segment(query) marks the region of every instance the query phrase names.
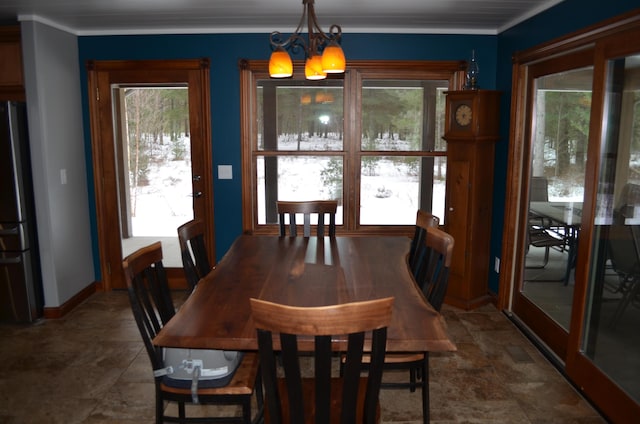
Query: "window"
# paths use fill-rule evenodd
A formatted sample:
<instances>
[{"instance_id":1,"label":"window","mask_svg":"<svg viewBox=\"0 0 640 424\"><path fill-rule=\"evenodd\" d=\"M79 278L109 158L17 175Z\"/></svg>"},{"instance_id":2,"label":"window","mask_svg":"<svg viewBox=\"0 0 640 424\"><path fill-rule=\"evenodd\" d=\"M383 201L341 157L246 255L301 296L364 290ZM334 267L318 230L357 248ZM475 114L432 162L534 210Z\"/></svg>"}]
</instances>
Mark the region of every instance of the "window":
<instances>
[{"instance_id":1,"label":"window","mask_svg":"<svg viewBox=\"0 0 640 424\"><path fill-rule=\"evenodd\" d=\"M383 62L349 63L349 69L343 76L319 81L307 81L303 79L269 79L264 61L246 62L242 71L243 191L244 230L261 233L275 233L277 221L276 200L337 200L339 205L336 221L340 232L397 232L415 224L416 211L420 208L444 219L446 163L446 144L442 139L444 120L444 94L460 77L460 62Z\"/></svg>"}]
</instances>

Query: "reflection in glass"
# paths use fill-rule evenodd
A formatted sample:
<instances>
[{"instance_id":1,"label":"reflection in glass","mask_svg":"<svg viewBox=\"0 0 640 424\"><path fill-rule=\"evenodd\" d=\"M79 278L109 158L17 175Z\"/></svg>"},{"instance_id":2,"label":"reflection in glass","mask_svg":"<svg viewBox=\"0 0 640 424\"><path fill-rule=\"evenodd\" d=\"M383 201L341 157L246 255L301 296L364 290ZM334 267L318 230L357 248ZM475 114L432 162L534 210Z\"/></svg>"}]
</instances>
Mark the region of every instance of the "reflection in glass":
<instances>
[{"instance_id":1,"label":"reflection in glass","mask_svg":"<svg viewBox=\"0 0 640 424\"><path fill-rule=\"evenodd\" d=\"M305 86L301 85L302 81L290 80L292 81L277 81L277 86L271 81L261 81L258 87L259 100L258 105L258 150L299 151L343 151L343 88L337 85L343 81L323 81L321 86L309 85L308 80ZM264 110L263 95L270 90L275 90L275 109Z\"/></svg>"},{"instance_id":2,"label":"reflection in glass","mask_svg":"<svg viewBox=\"0 0 640 424\"><path fill-rule=\"evenodd\" d=\"M438 217L444 217L446 160L445 156L421 158L417 157L387 156L364 156L361 165L360 222L364 225L415 225L416 212L420 207L421 190L432 189L432 194L423 196L432 200L430 211ZM424 175L431 179L432 184L421 185L421 179ZM423 177L422 182L427 178Z\"/></svg>"},{"instance_id":3,"label":"reflection in glass","mask_svg":"<svg viewBox=\"0 0 640 424\"><path fill-rule=\"evenodd\" d=\"M443 134L445 91L448 86L448 81L421 81L367 80L363 82L362 95L362 151L446 151L446 142L441 138Z\"/></svg>"},{"instance_id":4,"label":"reflection in glass","mask_svg":"<svg viewBox=\"0 0 640 424\"><path fill-rule=\"evenodd\" d=\"M415 211L419 209L432 213L440 218L440 222L444 225L444 195L446 168L446 158L438 155L446 151L446 142L442 139L444 119L445 92L448 87L448 81L431 80L364 80L362 89L361 152L423 152L421 156L379 156L363 154L360 158L360 225L415 225Z\"/></svg>"},{"instance_id":5,"label":"reflection in glass","mask_svg":"<svg viewBox=\"0 0 640 424\"><path fill-rule=\"evenodd\" d=\"M633 398L640 403L640 297L640 55L608 61L606 102L603 135L604 133L601 161L594 228L594 258L590 268L587 307L584 328L583 351L588 358Z\"/></svg>"},{"instance_id":6,"label":"reflection in glass","mask_svg":"<svg viewBox=\"0 0 640 424\"><path fill-rule=\"evenodd\" d=\"M446 172L446 144L443 140L445 91L450 83L446 80L363 80L360 98L362 107L355 128L361 130L361 134L344 133L344 79L328 79L318 82L295 80L259 80L257 86L256 161L258 226L277 223L276 202L280 200L339 200L338 225L343 221L344 187L348 185L357 194L358 190L353 188L360 183L360 196L349 203L355 208L360 208L360 215L356 225L414 225L417 208L436 214L444 224L444 183ZM375 152L393 152L382 157Z\"/></svg>"},{"instance_id":7,"label":"reflection in glass","mask_svg":"<svg viewBox=\"0 0 640 424\"><path fill-rule=\"evenodd\" d=\"M325 200L338 200L338 207L336 218L336 225L342 225L343 173L343 161L341 156L285 156L281 155L276 157L269 157L261 156L257 157L258 217L258 224L277 223L277 215L273 214L276 208L275 201L268 205L266 200L269 191L273 184L268 184L265 177L267 168L274 165L278 168L277 179L275 183L277 191L277 200L290 201Z\"/></svg>"},{"instance_id":8,"label":"reflection in glass","mask_svg":"<svg viewBox=\"0 0 640 424\"><path fill-rule=\"evenodd\" d=\"M256 191L258 225L278 223L276 201L337 200L339 204L336 219L336 225L342 225L343 183L344 122L343 79L328 79L316 82L301 80L259 80L257 87L257 150L269 154L256 156ZM309 155L309 152L324 152L338 152L335 156Z\"/></svg>"},{"instance_id":9,"label":"reflection in glass","mask_svg":"<svg viewBox=\"0 0 640 424\"><path fill-rule=\"evenodd\" d=\"M522 293L565 329L569 328L572 307L575 263L582 211L585 163L588 142L591 102L592 66L535 78L534 116L532 129L531 174L527 236L527 249Z\"/></svg>"}]
</instances>

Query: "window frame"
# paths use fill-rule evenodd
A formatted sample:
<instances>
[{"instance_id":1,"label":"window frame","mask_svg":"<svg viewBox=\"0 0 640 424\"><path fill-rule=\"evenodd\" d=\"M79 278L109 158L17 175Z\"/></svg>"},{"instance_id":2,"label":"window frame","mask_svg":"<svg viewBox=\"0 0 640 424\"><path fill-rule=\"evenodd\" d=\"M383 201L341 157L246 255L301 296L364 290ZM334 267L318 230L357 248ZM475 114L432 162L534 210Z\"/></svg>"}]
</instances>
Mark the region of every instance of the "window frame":
<instances>
[{"instance_id":1,"label":"window frame","mask_svg":"<svg viewBox=\"0 0 640 424\"><path fill-rule=\"evenodd\" d=\"M295 152L304 155L338 155L344 158L343 211L344 209L343 224L337 228L337 234L411 235L415 225L359 225L360 167L360 157L373 156L437 157L447 157L447 151L399 151L361 150L361 91L363 80L440 80L448 81L448 90L458 89L463 86L466 61L349 61L347 71L342 75L328 77L343 79L344 119L344 150L340 152L324 151ZM258 150L256 144L259 130L257 117L258 105L257 85L259 80L269 79L268 70L268 60L241 60L239 64L240 69L241 97L242 208L243 232L255 234L278 234L278 224L258 225L257 208L257 186L256 155L269 155L269 152ZM294 61L294 78L303 78L304 61ZM289 154L283 150L282 154Z\"/></svg>"}]
</instances>

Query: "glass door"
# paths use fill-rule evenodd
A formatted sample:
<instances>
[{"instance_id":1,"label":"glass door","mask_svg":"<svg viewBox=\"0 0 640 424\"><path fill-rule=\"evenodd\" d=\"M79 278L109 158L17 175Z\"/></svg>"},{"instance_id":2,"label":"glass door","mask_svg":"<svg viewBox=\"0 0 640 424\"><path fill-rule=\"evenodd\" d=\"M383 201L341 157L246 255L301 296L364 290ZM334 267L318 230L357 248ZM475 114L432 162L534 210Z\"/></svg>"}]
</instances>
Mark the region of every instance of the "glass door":
<instances>
[{"instance_id":1,"label":"glass door","mask_svg":"<svg viewBox=\"0 0 640 424\"><path fill-rule=\"evenodd\" d=\"M504 237L502 278L510 284L500 300L510 307L514 320L565 374L580 392L590 399L609 421L617 423L637 422L640 415L640 227L640 13L634 14L530 50L516 57L512 126L505 229L517 228L512 238Z\"/></svg>"},{"instance_id":2,"label":"glass door","mask_svg":"<svg viewBox=\"0 0 640 424\"><path fill-rule=\"evenodd\" d=\"M122 248L123 257L159 239L163 245L163 260L165 267L182 267L176 228L194 218L190 135L188 89L185 85L165 86L114 86L113 100L116 155L118 159L118 178Z\"/></svg>"},{"instance_id":3,"label":"glass door","mask_svg":"<svg viewBox=\"0 0 640 424\"><path fill-rule=\"evenodd\" d=\"M566 330L569 329L573 288L575 280L574 271L584 192L584 177L591 102L592 66L535 78L534 125L532 133L532 164L529 196L528 249L525 259L524 282L521 293L536 304Z\"/></svg>"},{"instance_id":4,"label":"glass door","mask_svg":"<svg viewBox=\"0 0 640 424\"><path fill-rule=\"evenodd\" d=\"M640 404L640 306L640 53L608 60L606 66L606 76L604 96L602 142L592 240L593 258L590 265L586 304L583 326L584 331L580 349L585 358L613 385L612 392L620 391L617 399L630 398L636 405Z\"/></svg>"},{"instance_id":5,"label":"glass door","mask_svg":"<svg viewBox=\"0 0 640 424\"><path fill-rule=\"evenodd\" d=\"M122 264L123 257L140 247L159 240L163 243L163 258L171 287L186 287L177 240L177 227L195 217L205 224L205 240L211 263L215 263L215 242L213 208L213 182L209 106L209 65L207 60L192 60L122 61L93 61L88 63L88 79L90 104L94 181L100 261L101 281L105 290L126 288Z\"/></svg>"},{"instance_id":6,"label":"glass door","mask_svg":"<svg viewBox=\"0 0 640 424\"><path fill-rule=\"evenodd\" d=\"M578 240L580 234L590 117L593 76L592 59L580 52L568 60L553 59L530 67L527 138L529 154L527 164L529 179L528 200L526 206L524 258L522 262L522 280L519 288L514 294L513 308L516 315L542 339L561 360L565 360L573 306Z\"/></svg>"}]
</instances>

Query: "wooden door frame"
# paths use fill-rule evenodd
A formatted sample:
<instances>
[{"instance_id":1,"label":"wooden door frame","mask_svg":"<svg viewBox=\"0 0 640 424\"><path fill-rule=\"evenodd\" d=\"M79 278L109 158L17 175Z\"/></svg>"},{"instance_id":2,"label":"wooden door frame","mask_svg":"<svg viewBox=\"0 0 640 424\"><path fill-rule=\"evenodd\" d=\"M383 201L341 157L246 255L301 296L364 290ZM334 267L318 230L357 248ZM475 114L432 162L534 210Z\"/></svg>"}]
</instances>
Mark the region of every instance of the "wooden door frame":
<instances>
[{"instance_id":1,"label":"wooden door frame","mask_svg":"<svg viewBox=\"0 0 640 424\"><path fill-rule=\"evenodd\" d=\"M498 305L500 309L511 310L514 293L523 277L523 264L522 253L525 248L526 215L528 208L527 188L529 184L527 143L523 143L527 136L526 123L528 66L551 57L564 55L577 51L590 49L594 58L594 84L587 163L585 175L585 194L577 264L590 264L593 259L593 225L595 212L602 132L602 102L604 86L603 45L609 45L624 49L629 39L637 40L640 33L640 12L635 10L525 51L515 53L513 67L508 166L502 246L502 266L500 275ZM610 420L617 422L630 422L640 415L640 406L584 355L581 345L584 334L584 320L588 297L588 269L577 268L571 322L564 360L566 375ZM542 332L549 328L548 323L540 322Z\"/></svg>"},{"instance_id":2,"label":"wooden door frame","mask_svg":"<svg viewBox=\"0 0 640 424\"><path fill-rule=\"evenodd\" d=\"M192 182L194 191L204 193L202 197L194 197L194 216L203 220L205 227L205 241L210 258L210 263L215 264L215 244L213 206L212 156L210 118L209 59L192 59L188 60L141 60L88 61L86 65L88 77L89 106L91 126L92 152L99 252L101 275L100 288L107 291L116 288L126 288L121 264L122 253L117 192L116 160L113 145L114 137L111 84L116 83L143 83L162 84L187 83L189 88L189 120L192 139L200 140L200 149L195 155L192 151L192 171L200 170L200 179ZM171 287L176 288L188 287L181 268L167 270Z\"/></svg>"},{"instance_id":3,"label":"wooden door frame","mask_svg":"<svg viewBox=\"0 0 640 424\"><path fill-rule=\"evenodd\" d=\"M595 51L591 45L574 51L570 51L565 54L533 62L525 62L519 65L526 69L526 77L523 77L523 88L525 94L518 120L522 122L522 134L519 138L522 150L522 162L520 168L522 183L520 187L520 225L519 229L523 235L528 231L529 192L532 156L531 147L533 137L531 125L534 119L535 105L534 81L538 78L594 65L593 56ZM519 293L520 286L523 282L525 259L523 254L516 258L516 273L517 277L514 281L511 309L519 316L535 334L545 334L544 343L565 363L567 359L569 329L565 329L526 296ZM580 287L587 285L586 276L577 268L576 273L576 285ZM518 252L526 252L526 236L522 236ZM591 177L587 170L584 176L586 188L592 186L585 181ZM581 233L580 244L585 237L586 231ZM588 202L587 193L585 189L585 206ZM586 246L578 250L581 252L587 250ZM580 302L575 297L572 303ZM597 152L591 147L591 154ZM595 160L590 157L588 161Z\"/></svg>"}]
</instances>

